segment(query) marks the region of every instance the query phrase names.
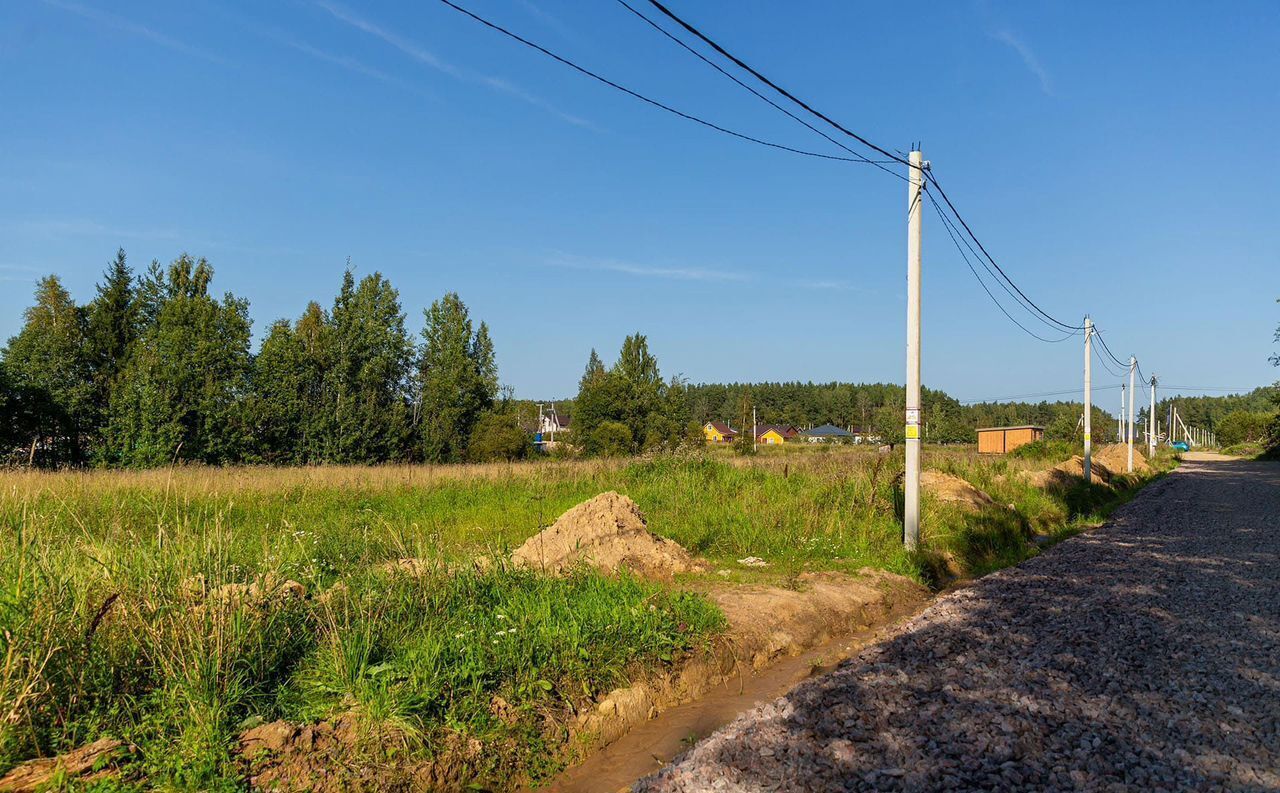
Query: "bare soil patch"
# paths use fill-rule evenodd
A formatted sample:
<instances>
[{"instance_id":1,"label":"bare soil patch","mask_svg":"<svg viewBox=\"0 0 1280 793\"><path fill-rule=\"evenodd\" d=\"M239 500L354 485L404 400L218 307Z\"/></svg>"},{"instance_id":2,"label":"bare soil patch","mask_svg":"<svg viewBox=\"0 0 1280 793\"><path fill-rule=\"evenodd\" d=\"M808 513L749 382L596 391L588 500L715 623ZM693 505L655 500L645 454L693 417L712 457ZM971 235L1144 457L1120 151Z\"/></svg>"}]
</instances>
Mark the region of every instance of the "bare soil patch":
<instances>
[{"instance_id":1,"label":"bare soil patch","mask_svg":"<svg viewBox=\"0 0 1280 793\"><path fill-rule=\"evenodd\" d=\"M407 742L404 735L384 727L377 733L368 732L357 714L349 713L317 724L301 726L282 721L269 722L247 730L239 736L238 751L251 787L256 790L305 790L317 793L338 793L351 790L370 791L418 791L458 789L465 783L466 772L479 757L483 748L478 741L458 738L440 749L434 760L408 761L404 759Z\"/></svg>"},{"instance_id":2,"label":"bare soil patch","mask_svg":"<svg viewBox=\"0 0 1280 793\"><path fill-rule=\"evenodd\" d=\"M1034 486L1046 489L1055 489L1062 490L1068 488L1076 482L1084 479L1083 457L1077 455L1046 470L1021 472L1020 476ZM1112 470L1095 456L1091 462L1091 481L1097 485L1110 486L1113 475Z\"/></svg>"}]
</instances>

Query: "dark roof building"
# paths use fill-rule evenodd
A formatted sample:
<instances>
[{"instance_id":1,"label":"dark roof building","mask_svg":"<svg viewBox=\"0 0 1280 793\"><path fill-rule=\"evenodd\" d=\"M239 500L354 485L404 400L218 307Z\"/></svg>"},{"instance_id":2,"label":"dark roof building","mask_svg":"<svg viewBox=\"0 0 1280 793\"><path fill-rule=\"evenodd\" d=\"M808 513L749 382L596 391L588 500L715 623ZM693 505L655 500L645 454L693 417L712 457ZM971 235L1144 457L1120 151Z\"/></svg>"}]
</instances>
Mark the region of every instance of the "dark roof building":
<instances>
[{"instance_id":1,"label":"dark roof building","mask_svg":"<svg viewBox=\"0 0 1280 793\"><path fill-rule=\"evenodd\" d=\"M820 438L854 438L853 433L830 424L824 424L805 431L805 436Z\"/></svg>"}]
</instances>

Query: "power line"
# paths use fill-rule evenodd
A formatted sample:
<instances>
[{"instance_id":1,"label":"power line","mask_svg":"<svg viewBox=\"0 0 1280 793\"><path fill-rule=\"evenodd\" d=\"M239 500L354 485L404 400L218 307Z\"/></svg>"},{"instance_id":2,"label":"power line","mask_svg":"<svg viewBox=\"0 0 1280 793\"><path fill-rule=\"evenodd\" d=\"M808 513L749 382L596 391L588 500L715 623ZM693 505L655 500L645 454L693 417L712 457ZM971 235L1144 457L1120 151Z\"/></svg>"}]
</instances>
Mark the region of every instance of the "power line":
<instances>
[{"instance_id":1,"label":"power line","mask_svg":"<svg viewBox=\"0 0 1280 793\"><path fill-rule=\"evenodd\" d=\"M1163 388L1187 391L1216 391L1238 393L1243 395L1258 389L1259 387L1240 389L1241 388L1220 387L1186 386L1162 384Z\"/></svg>"},{"instance_id":2,"label":"power line","mask_svg":"<svg viewBox=\"0 0 1280 793\"><path fill-rule=\"evenodd\" d=\"M927 179L933 183L945 203L988 261L989 261L1029 307L1049 321L1059 326L1063 329L1080 331L1084 330L1084 325L1071 325L1060 320L1047 313L1028 297L1012 280L989 253L977 237L951 201L932 170L926 170L925 174Z\"/></svg>"},{"instance_id":3,"label":"power line","mask_svg":"<svg viewBox=\"0 0 1280 793\"><path fill-rule=\"evenodd\" d=\"M959 230L954 230L954 226L947 215L943 213L935 198L929 193L929 198L939 216L943 221L948 235L968 268L985 292L992 301L1008 319L1027 334L1038 340L1049 343L1058 343L1066 340L1077 334L1071 333L1058 339L1051 339L1040 335L1029 329L1016 319L1009 312L990 290L969 259L956 236ZM927 189L920 192L927 193Z\"/></svg>"},{"instance_id":4,"label":"power line","mask_svg":"<svg viewBox=\"0 0 1280 793\"><path fill-rule=\"evenodd\" d=\"M1032 398L1078 394L1082 392L1082 387L1055 391L1032 393L992 398L965 400L956 400L963 405L970 405L984 403L991 403ZM1092 390L1112 390L1120 388L1120 385L1097 386Z\"/></svg>"},{"instance_id":5,"label":"power line","mask_svg":"<svg viewBox=\"0 0 1280 793\"><path fill-rule=\"evenodd\" d=\"M1127 369L1128 366L1128 362L1122 361L1112 353L1103 336L1102 332L1095 326L1094 331L1107 355L1119 366Z\"/></svg>"},{"instance_id":6,"label":"power line","mask_svg":"<svg viewBox=\"0 0 1280 793\"><path fill-rule=\"evenodd\" d=\"M1127 375L1127 364L1121 366L1123 371L1118 372L1113 369L1111 365L1098 348L1091 345L1091 349L1092 353L1107 372L1113 377L1122 378Z\"/></svg>"},{"instance_id":7,"label":"power line","mask_svg":"<svg viewBox=\"0 0 1280 793\"><path fill-rule=\"evenodd\" d=\"M647 16L624 0L616 0L620 5L658 32L721 74L769 105L860 160L877 167L885 172L906 182L908 178L883 166L885 164L896 160L875 161L870 159L814 126L799 116L783 107L735 76L659 25Z\"/></svg>"},{"instance_id":8,"label":"power line","mask_svg":"<svg viewBox=\"0 0 1280 793\"><path fill-rule=\"evenodd\" d=\"M960 240L974 257L1011 298L1019 305L1026 309L1026 305L1006 282L1008 279L1002 279L982 257L970 241L955 225L934 199L935 209L941 219L950 224L955 231ZM1028 309L1031 316L1055 332L1061 332L1063 329L1044 319ZM1063 341L1082 332L1083 326L1081 329L1072 331L1060 339L1049 340L1035 334L1036 338L1054 343ZM1022 325L1015 320L1015 324Z\"/></svg>"},{"instance_id":9,"label":"power line","mask_svg":"<svg viewBox=\"0 0 1280 793\"><path fill-rule=\"evenodd\" d=\"M778 85L729 52L689 23L678 16L657 0L649 0L650 4L676 23L711 47L717 52L780 94L843 133L886 157L908 167L915 167L907 159L892 153L878 146L823 114Z\"/></svg>"},{"instance_id":10,"label":"power line","mask_svg":"<svg viewBox=\"0 0 1280 793\"><path fill-rule=\"evenodd\" d=\"M846 157L805 150L765 140L730 129L683 111L634 91L577 64L532 41L527 39L460 6L449 0L439 0L444 4L483 25L543 54L565 65L586 76L648 104L680 117L733 137L760 145L814 158L859 163L869 163L866 157L858 158Z\"/></svg>"},{"instance_id":11,"label":"power line","mask_svg":"<svg viewBox=\"0 0 1280 793\"><path fill-rule=\"evenodd\" d=\"M739 58L730 53L721 45L673 12L658 0L648 0L655 8L720 54L780 94L831 126L877 152L901 164L914 167L907 159L888 151L842 125L780 86ZM977 244L983 255L996 269L1004 280L1009 283L1029 308L1053 324L1064 330L1082 331L1085 326L1066 323L1047 313L1021 290L988 252L946 194L936 177L927 170L922 169L926 179L933 182L942 198L968 235Z\"/></svg>"}]
</instances>

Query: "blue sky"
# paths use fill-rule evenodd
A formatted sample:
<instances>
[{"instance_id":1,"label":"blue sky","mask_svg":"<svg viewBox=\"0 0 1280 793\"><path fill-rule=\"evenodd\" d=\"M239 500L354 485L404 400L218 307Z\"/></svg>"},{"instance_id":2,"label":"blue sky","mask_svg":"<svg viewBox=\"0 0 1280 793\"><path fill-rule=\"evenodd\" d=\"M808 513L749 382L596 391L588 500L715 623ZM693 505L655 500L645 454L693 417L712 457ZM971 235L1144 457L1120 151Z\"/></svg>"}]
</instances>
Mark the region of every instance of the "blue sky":
<instances>
[{"instance_id":1,"label":"blue sky","mask_svg":"<svg viewBox=\"0 0 1280 793\"><path fill-rule=\"evenodd\" d=\"M211 259L216 287L250 299L257 332L278 316L296 317L311 298L330 305L348 256L359 273L381 270L398 287L414 333L426 304L455 290L493 330L503 380L525 398L571 396L592 346L609 362L627 332L645 332L665 371L695 380L903 381L906 186L869 166L800 157L728 138L623 96L482 27L439 3L7 0L0 14L0 337L17 332L37 276L56 271L79 301L88 299L106 262L121 245L136 268L186 251ZM1212 7L1190 2L952 2L900 3L679 2L672 7L793 91L884 147L903 150L919 139L940 180L991 252L1026 292L1055 315L1074 320L1090 312L1118 356L1136 352L1147 371L1179 385L1249 387L1274 381L1272 333L1280 319L1280 153L1280 6L1267 0ZM734 129L802 148L842 153L679 49L614 2L464 0L464 5L624 85ZM1078 343L1044 344L1025 336L996 310L965 268L932 209L925 214L924 381L964 399L1073 388L1083 365Z\"/></svg>"}]
</instances>

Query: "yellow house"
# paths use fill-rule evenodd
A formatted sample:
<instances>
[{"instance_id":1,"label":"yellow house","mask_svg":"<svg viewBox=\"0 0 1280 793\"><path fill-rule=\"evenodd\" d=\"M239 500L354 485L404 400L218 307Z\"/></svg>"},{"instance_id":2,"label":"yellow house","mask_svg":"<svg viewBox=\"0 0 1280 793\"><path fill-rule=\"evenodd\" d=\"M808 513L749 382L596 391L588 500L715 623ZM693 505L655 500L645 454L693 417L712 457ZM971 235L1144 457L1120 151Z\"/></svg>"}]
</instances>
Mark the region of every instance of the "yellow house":
<instances>
[{"instance_id":1,"label":"yellow house","mask_svg":"<svg viewBox=\"0 0 1280 793\"><path fill-rule=\"evenodd\" d=\"M719 422L712 421L706 423L703 428L704 435L707 443L719 444L730 443L737 438L738 433L723 422Z\"/></svg>"},{"instance_id":2,"label":"yellow house","mask_svg":"<svg viewBox=\"0 0 1280 793\"><path fill-rule=\"evenodd\" d=\"M799 432L795 427L779 425L759 425L756 429L756 439L758 443L768 445L783 444L796 438Z\"/></svg>"}]
</instances>

